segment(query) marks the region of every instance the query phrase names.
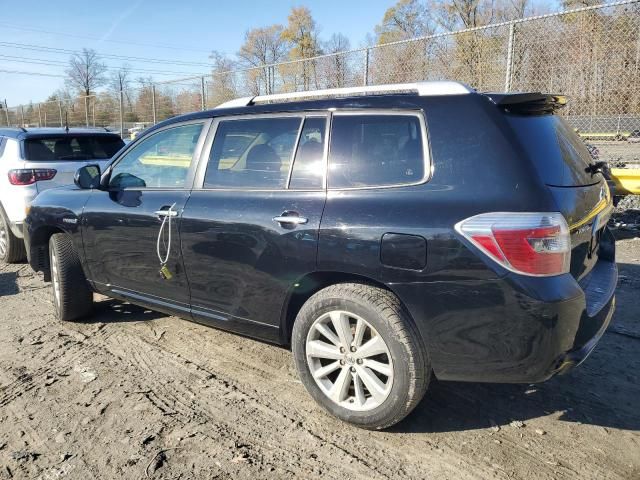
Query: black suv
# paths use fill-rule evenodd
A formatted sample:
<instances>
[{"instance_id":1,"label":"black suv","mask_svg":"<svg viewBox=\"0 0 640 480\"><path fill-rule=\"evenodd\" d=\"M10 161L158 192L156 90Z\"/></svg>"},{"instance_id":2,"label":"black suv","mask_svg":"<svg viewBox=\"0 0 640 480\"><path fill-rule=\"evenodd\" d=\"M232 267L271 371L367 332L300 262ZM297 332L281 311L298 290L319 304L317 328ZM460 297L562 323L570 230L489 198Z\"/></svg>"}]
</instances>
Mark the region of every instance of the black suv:
<instances>
[{"instance_id":1,"label":"black suv","mask_svg":"<svg viewBox=\"0 0 640 480\"><path fill-rule=\"evenodd\" d=\"M26 221L25 233L31 266L52 280L55 308L61 320L73 320L90 314L93 291L270 342L291 345L300 377L311 395L333 415L362 427L380 429L402 420L422 398L433 374L441 380L538 383L582 361L592 351L612 317L617 276L614 239L606 226L612 206L606 183L581 140L554 111L566 102L562 96L537 94L480 94L456 82L420 83L275 95L234 100L213 110L185 115L154 126L120 152L103 172L90 166L79 169L74 187L48 191L36 198Z\"/></svg>"}]
</instances>

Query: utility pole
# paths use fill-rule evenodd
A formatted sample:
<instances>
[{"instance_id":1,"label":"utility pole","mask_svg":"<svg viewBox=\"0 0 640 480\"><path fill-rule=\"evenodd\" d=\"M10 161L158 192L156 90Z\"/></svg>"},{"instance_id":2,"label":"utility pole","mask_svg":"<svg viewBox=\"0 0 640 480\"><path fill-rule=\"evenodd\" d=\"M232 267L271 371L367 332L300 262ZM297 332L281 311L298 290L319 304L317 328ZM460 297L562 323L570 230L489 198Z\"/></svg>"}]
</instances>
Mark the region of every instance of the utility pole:
<instances>
[{"instance_id":1,"label":"utility pole","mask_svg":"<svg viewBox=\"0 0 640 480\"><path fill-rule=\"evenodd\" d=\"M10 126L10 122L9 115L8 107L6 99L4 101L5 113L7 125L8 127Z\"/></svg>"},{"instance_id":2,"label":"utility pole","mask_svg":"<svg viewBox=\"0 0 640 480\"><path fill-rule=\"evenodd\" d=\"M122 139L124 135L124 122L123 101L123 92L124 91L120 90L119 95L119 109L120 131L120 135Z\"/></svg>"},{"instance_id":3,"label":"utility pole","mask_svg":"<svg viewBox=\"0 0 640 480\"><path fill-rule=\"evenodd\" d=\"M369 57L370 55L369 48L366 48L364 52L364 63L363 82L363 86L368 86L369 84L369 63L370 59Z\"/></svg>"},{"instance_id":4,"label":"utility pole","mask_svg":"<svg viewBox=\"0 0 640 480\"><path fill-rule=\"evenodd\" d=\"M515 24L513 21L509 26L508 38L507 53L506 65L505 80L505 92L510 92L512 85L512 76L514 43L515 33Z\"/></svg>"},{"instance_id":5,"label":"utility pole","mask_svg":"<svg viewBox=\"0 0 640 480\"><path fill-rule=\"evenodd\" d=\"M155 84L151 85L152 91L152 118L154 126L157 122L157 118L156 99L156 91Z\"/></svg>"},{"instance_id":6,"label":"utility pole","mask_svg":"<svg viewBox=\"0 0 640 480\"><path fill-rule=\"evenodd\" d=\"M201 77L201 109L203 112L206 108L205 91L205 76Z\"/></svg>"},{"instance_id":7,"label":"utility pole","mask_svg":"<svg viewBox=\"0 0 640 480\"><path fill-rule=\"evenodd\" d=\"M84 97L85 113L85 124L87 128L89 127L89 123L88 104L88 97L86 96Z\"/></svg>"}]
</instances>

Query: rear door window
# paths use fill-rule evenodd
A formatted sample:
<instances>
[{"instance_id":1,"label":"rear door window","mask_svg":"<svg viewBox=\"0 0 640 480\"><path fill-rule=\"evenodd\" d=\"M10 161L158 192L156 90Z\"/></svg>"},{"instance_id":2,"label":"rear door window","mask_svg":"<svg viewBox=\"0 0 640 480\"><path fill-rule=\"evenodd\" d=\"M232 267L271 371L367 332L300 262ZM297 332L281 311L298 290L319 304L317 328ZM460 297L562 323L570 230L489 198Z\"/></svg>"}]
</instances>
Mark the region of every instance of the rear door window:
<instances>
[{"instance_id":1,"label":"rear door window","mask_svg":"<svg viewBox=\"0 0 640 480\"><path fill-rule=\"evenodd\" d=\"M45 137L29 138L24 141L25 151L25 160L34 161L47 161L102 160L111 158L116 153L125 145L122 139L116 136L110 136L104 135L100 136L82 135L77 136L69 135L58 135Z\"/></svg>"},{"instance_id":2,"label":"rear door window","mask_svg":"<svg viewBox=\"0 0 640 480\"><path fill-rule=\"evenodd\" d=\"M425 176L425 161L423 131L419 116L414 114L334 114L331 128L328 188L351 188L374 187L412 184L422 181Z\"/></svg>"},{"instance_id":3,"label":"rear door window","mask_svg":"<svg viewBox=\"0 0 640 480\"><path fill-rule=\"evenodd\" d=\"M266 118L223 120L218 125L205 176L203 188L285 189L292 157L302 120L300 117L279 117L277 118Z\"/></svg>"}]
</instances>

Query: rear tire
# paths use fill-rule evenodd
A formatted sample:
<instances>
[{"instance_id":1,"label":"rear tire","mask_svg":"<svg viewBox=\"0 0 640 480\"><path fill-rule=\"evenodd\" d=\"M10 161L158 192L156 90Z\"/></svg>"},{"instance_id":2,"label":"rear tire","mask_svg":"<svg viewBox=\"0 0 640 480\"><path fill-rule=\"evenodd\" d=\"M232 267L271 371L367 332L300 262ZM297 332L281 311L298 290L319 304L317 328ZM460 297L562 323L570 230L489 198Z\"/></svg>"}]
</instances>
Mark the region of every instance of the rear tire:
<instances>
[{"instance_id":1,"label":"rear tire","mask_svg":"<svg viewBox=\"0 0 640 480\"><path fill-rule=\"evenodd\" d=\"M23 240L15 236L11 230L9 223L2 211L0 211L0 261L7 263L16 263L24 260L26 256L25 248Z\"/></svg>"},{"instance_id":2,"label":"rear tire","mask_svg":"<svg viewBox=\"0 0 640 480\"><path fill-rule=\"evenodd\" d=\"M354 283L343 283L328 287L314 294L301 308L293 327L292 348L299 376L311 396L330 413L342 420L367 429L383 429L398 423L415 408L425 394L431 375L430 361L412 320L402 307L398 298L390 292L377 287Z\"/></svg>"},{"instance_id":3,"label":"rear tire","mask_svg":"<svg viewBox=\"0 0 640 480\"><path fill-rule=\"evenodd\" d=\"M49 248L53 302L58 319L64 321L76 320L89 314L93 306L93 293L86 279L76 250L70 237L66 234L55 234L50 237Z\"/></svg>"}]
</instances>

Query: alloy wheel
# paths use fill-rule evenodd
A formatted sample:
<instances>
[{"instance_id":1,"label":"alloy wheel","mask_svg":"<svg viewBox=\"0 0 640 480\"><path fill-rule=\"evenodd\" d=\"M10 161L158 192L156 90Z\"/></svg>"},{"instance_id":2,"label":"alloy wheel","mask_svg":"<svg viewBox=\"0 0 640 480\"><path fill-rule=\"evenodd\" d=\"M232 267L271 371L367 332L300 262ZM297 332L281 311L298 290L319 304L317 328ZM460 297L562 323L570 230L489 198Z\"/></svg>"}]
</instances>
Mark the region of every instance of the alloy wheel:
<instances>
[{"instance_id":1,"label":"alloy wheel","mask_svg":"<svg viewBox=\"0 0 640 480\"><path fill-rule=\"evenodd\" d=\"M54 298L56 305L60 305L60 286L58 278L58 263L57 256L55 251L52 247L51 252L51 275L52 283Z\"/></svg>"},{"instance_id":2,"label":"alloy wheel","mask_svg":"<svg viewBox=\"0 0 640 480\"><path fill-rule=\"evenodd\" d=\"M346 311L331 311L320 316L312 325L307 336L306 345L307 362L311 373L320 390L335 403L349 410L356 411L366 411L378 407L387 399L393 384L393 364L389 349L383 338L364 318Z\"/></svg>"}]
</instances>

